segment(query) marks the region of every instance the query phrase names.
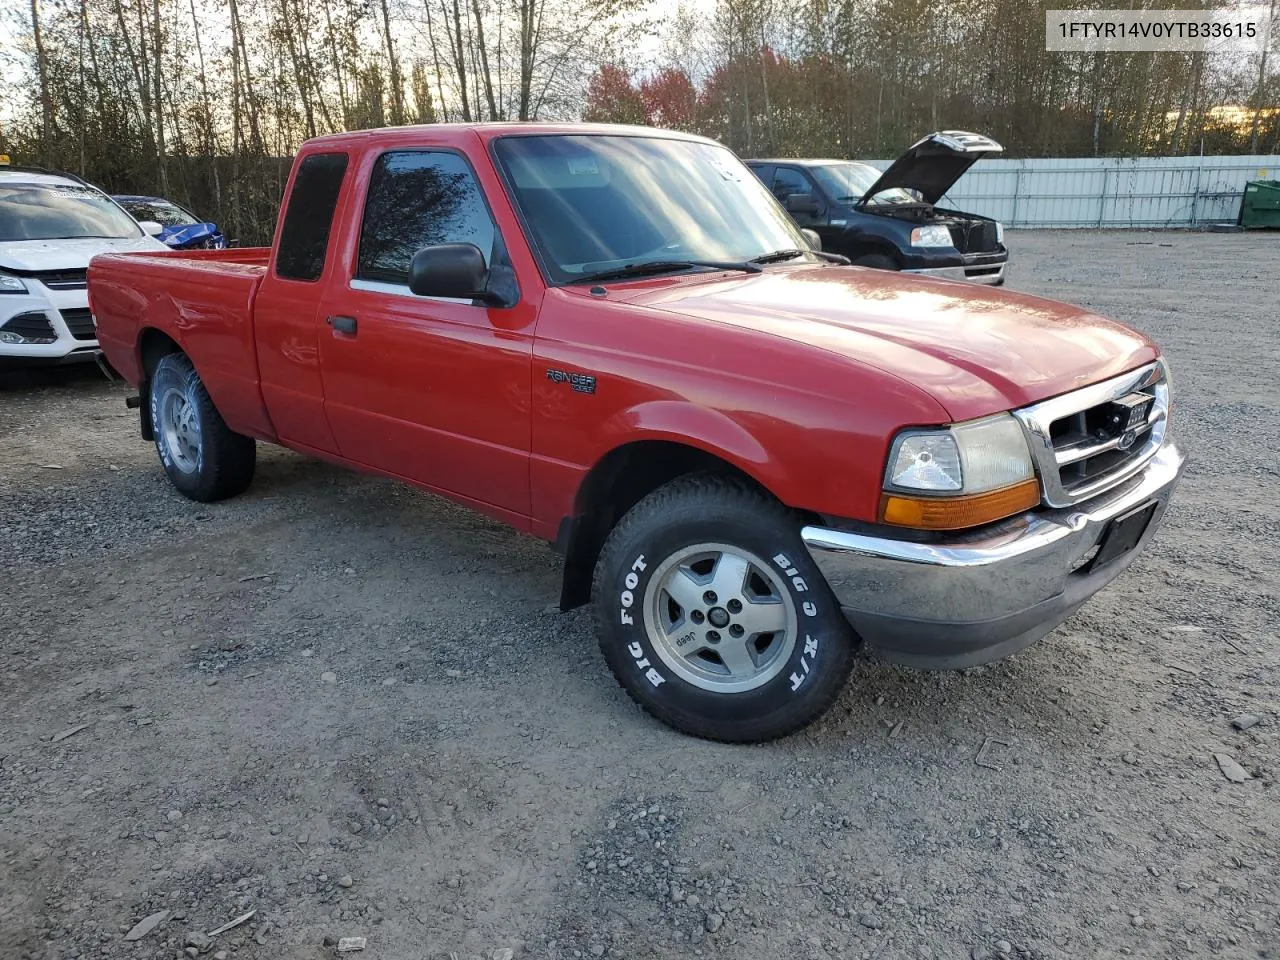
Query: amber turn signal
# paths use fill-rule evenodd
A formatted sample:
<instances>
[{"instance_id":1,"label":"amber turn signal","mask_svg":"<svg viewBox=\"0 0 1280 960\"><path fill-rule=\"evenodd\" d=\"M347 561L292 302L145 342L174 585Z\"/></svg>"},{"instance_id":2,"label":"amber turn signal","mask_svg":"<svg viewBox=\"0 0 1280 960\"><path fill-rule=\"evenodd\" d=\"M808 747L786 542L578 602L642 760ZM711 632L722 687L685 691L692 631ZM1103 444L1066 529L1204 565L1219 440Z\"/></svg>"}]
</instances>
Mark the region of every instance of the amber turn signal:
<instances>
[{"instance_id":1,"label":"amber turn signal","mask_svg":"<svg viewBox=\"0 0 1280 960\"><path fill-rule=\"evenodd\" d=\"M977 526L1005 518L1034 507L1040 502L1040 488L1037 480L1031 479L1014 485L985 493L951 497L913 497L887 493L881 497L881 520L888 524L927 530L958 530Z\"/></svg>"}]
</instances>

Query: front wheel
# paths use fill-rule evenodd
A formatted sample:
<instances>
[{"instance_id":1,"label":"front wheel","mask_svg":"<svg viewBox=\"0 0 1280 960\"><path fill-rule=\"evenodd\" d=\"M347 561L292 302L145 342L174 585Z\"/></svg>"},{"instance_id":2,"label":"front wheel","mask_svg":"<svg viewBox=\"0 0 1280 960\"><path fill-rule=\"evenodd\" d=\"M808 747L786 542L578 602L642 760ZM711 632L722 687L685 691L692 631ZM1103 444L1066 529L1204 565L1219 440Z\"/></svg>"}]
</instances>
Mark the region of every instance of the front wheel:
<instances>
[{"instance_id":1,"label":"front wheel","mask_svg":"<svg viewBox=\"0 0 1280 960\"><path fill-rule=\"evenodd\" d=\"M799 537L799 518L763 492L733 480L705 476L684 478L655 491L630 510L608 537L596 568L593 589L597 630L601 649L619 683L646 711L675 728L699 737L730 742L756 742L783 736L810 723L827 709L843 687L852 667L857 640Z\"/></svg>"},{"instance_id":2,"label":"front wheel","mask_svg":"<svg viewBox=\"0 0 1280 960\"><path fill-rule=\"evenodd\" d=\"M218 412L190 359L182 353L171 353L162 357L155 366L150 379L150 415L157 452L170 481L185 496L200 502L210 502L237 495L247 488L253 477L256 461L255 440L231 431Z\"/></svg>"}]
</instances>

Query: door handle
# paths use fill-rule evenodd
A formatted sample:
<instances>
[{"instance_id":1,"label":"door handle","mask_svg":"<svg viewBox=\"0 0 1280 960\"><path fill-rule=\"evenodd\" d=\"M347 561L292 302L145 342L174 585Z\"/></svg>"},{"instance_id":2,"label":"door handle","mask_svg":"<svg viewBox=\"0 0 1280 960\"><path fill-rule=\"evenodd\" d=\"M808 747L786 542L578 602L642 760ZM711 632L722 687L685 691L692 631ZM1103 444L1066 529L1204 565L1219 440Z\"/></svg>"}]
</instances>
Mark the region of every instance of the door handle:
<instances>
[{"instance_id":1,"label":"door handle","mask_svg":"<svg viewBox=\"0 0 1280 960\"><path fill-rule=\"evenodd\" d=\"M330 316L325 320L332 328L336 332L353 336L357 333L357 322L354 317L344 316Z\"/></svg>"}]
</instances>

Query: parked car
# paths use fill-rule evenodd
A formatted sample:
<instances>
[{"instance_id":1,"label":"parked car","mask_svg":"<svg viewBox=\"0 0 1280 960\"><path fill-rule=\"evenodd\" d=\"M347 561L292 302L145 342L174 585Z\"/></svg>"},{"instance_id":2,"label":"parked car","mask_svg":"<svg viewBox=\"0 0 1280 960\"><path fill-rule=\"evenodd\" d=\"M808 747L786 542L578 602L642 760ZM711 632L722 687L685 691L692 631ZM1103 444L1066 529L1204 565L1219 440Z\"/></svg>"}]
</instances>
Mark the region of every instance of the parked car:
<instances>
[{"instance_id":1,"label":"parked car","mask_svg":"<svg viewBox=\"0 0 1280 960\"><path fill-rule=\"evenodd\" d=\"M158 238L168 246L175 249L225 249L228 245L227 238L215 223L203 221L189 210L173 201L164 198L132 195L119 195L112 197L138 221L151 221L160 223L163 228Z\"/></svg>"},{"instance_id":2,"label":"parked car","mask_svg":"<svg viewBox=\"0 0 1280 960\"><path fill-rule=\"evenodd\" d=\"M1143 335L1081 308L1020 294L833 264L808 249L797 226L734 154L710 139L642 128L565 124L410 126L309 140L295 159L272 248L94 258L89 293L108 359L138 391L142 430L177 490L200 502L235 496L252 482L258 440L404 479L555 544L565 558L561 609L592 602L599 644L618 681L650 713L684 732L729 742L782 736L819 716L841 691L861 640L892 660L952 668L997 659L1044 636L1126 568L1159 525L1185 461L1169 434L1170 379L1159 349Z\"/></svg>"},{"instance_id":3,"label":"parked car","mask_svg":"<svg viewBox=\"0 0 1280 960\"><path fill-rule=\"evenodd\" d=\"M952 186L977 160L1004 150L998 143L981 135L959 131L942 131L920 139L882 173L869 164L843 160L783 159L745 161L801 226L817 232L824 250L847 256L857 265L994 285L1003 285L1008 257L1002 224L990 218L936 206Z\"/></svg>"},{"instance_id":4,"label":"parked car","mask_svg":"<svg viewBox=\"0 0 1280 960\"><path fill-rule=\"evenodd\" d=\"M104 193L74 175L11 165L6 157L0 157L0 364L9 365L96 359L98 344L86 294L86 270L91 256L107 251L162 251L168 249L151 235L161 230L158 223L138 224Z\"/></svg>"}]
</instances>

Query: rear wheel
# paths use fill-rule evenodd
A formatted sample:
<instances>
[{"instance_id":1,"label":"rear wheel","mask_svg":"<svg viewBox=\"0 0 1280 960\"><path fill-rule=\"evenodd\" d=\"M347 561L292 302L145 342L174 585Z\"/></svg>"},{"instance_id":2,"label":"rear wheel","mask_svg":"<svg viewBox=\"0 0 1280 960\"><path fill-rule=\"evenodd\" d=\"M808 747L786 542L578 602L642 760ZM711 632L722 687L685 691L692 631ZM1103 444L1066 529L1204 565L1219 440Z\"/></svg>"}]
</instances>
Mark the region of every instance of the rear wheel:
<instances>
[{"instance_id":1,"label":"rear wheel","mask_svg":"<svg viewBox=\"0 0 1280 960\"><path fill-rule=\"evenodd\" d=\"M234 496L244 491L252 480L256 462L256 445L254 439L232 432L221 418L189 358L183 353L169 353L160 359L152 372L150 384L150 414L156 448L163 467L174 486L187 497L202 502L210 502Z\"/></svg>"},{"instance_id":2,"label":"rear wheel","mask_svg":"<svg viewBox=\"0 0 1280 960\"><path fill-rule=\"evenodd\" d=\"M616 678L635 701L660 720L684 732L710 739L737 742L769 740L799 729L822 714L840 692L851 669L857 640L799 537L800 520L780 503L742 482L705 476L680 479L654 492L629 511L608 538L596 568L593 592L599 644Z\"/></svg>"},{"instance_id":3,"label":"rear wheel","mask_svg":"<svg viewBox=\"0 0 1280 960\"><path fill-rule=\"evenodd\" d=\"M899 270L898 264L889 256L882 254L868 254L859 257L853 260L853 265L862 266L877 269L896 271Z\"/></svg>"}]
</instances>

